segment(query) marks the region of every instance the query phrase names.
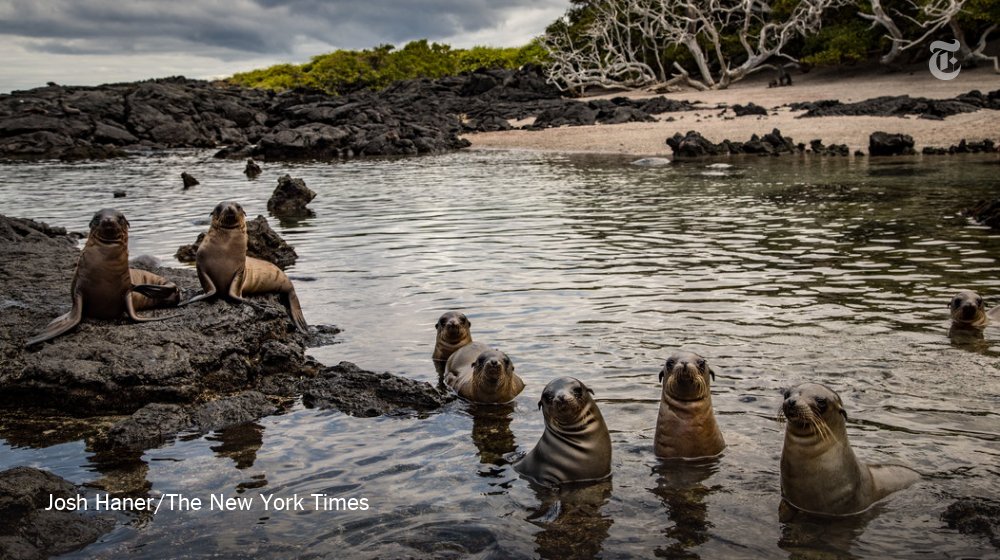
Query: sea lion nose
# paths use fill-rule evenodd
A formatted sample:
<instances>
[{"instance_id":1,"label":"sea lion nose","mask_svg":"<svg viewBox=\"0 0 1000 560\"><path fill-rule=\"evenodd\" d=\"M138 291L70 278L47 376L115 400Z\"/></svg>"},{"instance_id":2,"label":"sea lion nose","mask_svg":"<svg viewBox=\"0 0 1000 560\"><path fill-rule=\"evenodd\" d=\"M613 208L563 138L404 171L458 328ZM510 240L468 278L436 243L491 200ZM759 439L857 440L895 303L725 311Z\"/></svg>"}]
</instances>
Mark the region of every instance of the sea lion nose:
<instances>
[{"instance_id":1,"label":"sea lion nose","mask_svg":"<svg viewBox=\"0 0 1000 560\"><path fill-rule=\"evenodd\" d=\"M488 363L491 367L499 367L500 363L498 359L494 358L491 358Z\"/></svg>"}]
</instances>

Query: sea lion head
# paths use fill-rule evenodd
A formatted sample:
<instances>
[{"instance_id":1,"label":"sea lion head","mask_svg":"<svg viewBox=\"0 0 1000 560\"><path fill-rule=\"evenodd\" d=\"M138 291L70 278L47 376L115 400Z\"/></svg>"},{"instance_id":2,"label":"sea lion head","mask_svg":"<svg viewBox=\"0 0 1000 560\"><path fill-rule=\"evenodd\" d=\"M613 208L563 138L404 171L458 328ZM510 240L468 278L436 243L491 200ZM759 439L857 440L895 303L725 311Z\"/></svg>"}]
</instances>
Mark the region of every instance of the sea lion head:
<instances>
[{"instance_id":1,"label":"sea lion head","mask_svg":"<svg viewBox=\"0 0 1000 560\"><path fill-rule=\"evenodd\" d=\"M965 326L970 326L983 320L985 313L983 298L973 291L969 290L964 290L957 293L952 299L949 305L952 319L954 323Z\"/></svg>"},{"instance_id":2,"label":"sea lion head","mask_svg":"<svg viewBox=\"0 0 1000 560\"><path fill-rule=\"evenodd\" d=\"M788 434L805 438L819 437L823 441L835 440L834 433L844 432L847 415L839 395L824 385L812 383L805 383L784 391L782 411L788 422L786 430Z\"/></svg>"},{"instance_id":3,"label":"sea lion head","mask_svg":"<svg viewBox=\"0 0 1000 560\"><path fill-rule=\"evenodd\" d=\"M211 214L213 228L233 229L238 228L245 229L246 226L245 221L246 213L239 203L232 201L222 201L213 210Z\"/></svg>"},{"instance_id":4,"label":"sea lion head","mask_svg":"<svg viewBox=\"0 0 1000 560\"><path fill-rule=\"evenodd\" d=\"M455 311L450 311L441 315L435 327L437 331L437 335L439 339L450 344L455 344L461 342L470 335L470 331L471 323L463 313Z\"/></svg>"},{"instance_id":5,"label":"sea lion head","mask_svg":"<svg viewBox=\"0 0 1000 560\"><path fill-rule=\"evenodd\" d=\"M538 405L547 421L559 426L576 424L592 402L593 391L587 387L580 381L571 377L562 377L551 381L546 385Z\"/></svg>"},{"instance_id":6,"label":"sea lion head","mask_svg":"<svg viewBox=\"0 0 1000 560\"><path fill-rule=\"evenodd\" d=\"M710 397L710 378L714 381L715 374L703 357L692 352L678 351L669 357L659 375L663 392L671 398L681 401L694 401Z\"/></svg>"},{"instance_id":7,"label":"sea lion head","mask_svg":"<svg viewBox=\"0 0 1000 560\"><path fill-rule=\"evenodd\" d=\"M121 212L111 208L106 208L95 213L89 225L90 231L90 238L103 243L110 244L128 244L128 238L129 222Z\"/></svg>"},{"instance_id":8,"label":"sea lion head","mask_svg":"<svg viewBox=\"0 0 1000 560\"><path fill-rule=\"evenodd\" d=\"M479 355L473 364L473 379L477 386L490 389L494 391L505 383L510 381L514 370L514 365L508 356L502 351L491 349L483 352Z\"/></svg>"}]
</instances>

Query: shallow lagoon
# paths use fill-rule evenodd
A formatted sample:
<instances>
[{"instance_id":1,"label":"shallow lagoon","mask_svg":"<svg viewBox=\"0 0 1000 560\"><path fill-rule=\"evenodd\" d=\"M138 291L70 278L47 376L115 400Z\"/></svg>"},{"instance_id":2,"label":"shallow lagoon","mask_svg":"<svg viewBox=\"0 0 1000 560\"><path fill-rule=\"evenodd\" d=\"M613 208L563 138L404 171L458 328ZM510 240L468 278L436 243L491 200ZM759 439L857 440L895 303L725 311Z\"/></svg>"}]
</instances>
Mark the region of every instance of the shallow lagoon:
<instances>
[{"instance_id":1,"label":"shallow lagoon","mask_svg":"<svg viewBox=\"0 0 1000 560\"><path fill-rule=\"evenodd\" d=\"M940 513L963 495L1000 498L1000 421L1000 325L988 328L984 339L948 339L947 301L960 286L975 289L1000 304L1000 233L969 223L958 211L997 192L997 158L944 157L879 160L836 158L759 158L735 160L723 170L704 162L649 168L629 166L627 158L508 152L464 152L432 157L323 164L266 164L259 180L247 181L240 162L213 160L208 152L186 152L109 162L0 165L1 211L83 231L94 209L115 205L132 223L131 254L152 254L171 264L175 248L196 238L215 202L239 199L252 217L261 212L279 174L301 177L318 193L313 219L271 224L301 255L290 272L310 323L339 325L338 343L311 351L324 364L344 360L436 383L431 356L435 320L444 309L465 309L477 339L505 349L528 385L512 409L481 410L457 402L432 415L363 419L296 406L284 414L206 436L182 437L172 444L127 458L94 453L72 431L45 436L4 422L0 466L29 465L47 468L77 483L99 481L102 487L207 497L312 494L368 499L369 511L263 511L211 511L121 515L118 528L77 557L220 555L228 557L459 556L493 557L636 556L739 558L806 556L939 558L996 554L987 541L945 529ZM900 462L918 469L926 478L862 516L832 523L779 523L780 388L806 381L823 382L839 392L851 417L847 428L858 457L871 462ZM500 459L504 453L533 446L544 426L535 404L546 381L565 374L590 384L612 432L614 476L611 482L556 495L533 488ZM679 346L704 354L719 375L712 388L716 412L729 446L720 461L699 465L658 465L651 452L659 390L656 375L670 351ZM180 171L195 175L203 184L181 192ZM129 192L125 199L111 199L116 188Z\"/></svg>"}]
</instances>

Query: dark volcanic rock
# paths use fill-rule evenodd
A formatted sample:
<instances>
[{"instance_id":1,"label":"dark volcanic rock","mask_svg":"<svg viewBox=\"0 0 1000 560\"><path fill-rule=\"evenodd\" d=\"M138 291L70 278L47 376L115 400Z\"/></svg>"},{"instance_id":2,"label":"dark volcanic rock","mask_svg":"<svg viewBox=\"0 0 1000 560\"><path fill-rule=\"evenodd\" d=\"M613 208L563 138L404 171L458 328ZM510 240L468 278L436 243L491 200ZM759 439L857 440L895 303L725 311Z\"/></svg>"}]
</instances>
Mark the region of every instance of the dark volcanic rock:
<instances>
[{"instance_id":1,"label":"dark volcanic rock","mask_svg":"<svg viewBox=\"0 0 1000 560\"><path fill-rule=\"evenodd\" d=\"M194 177L186 172L181 172L181 178L183 182L183 188L187 189L201 183Z\"/></svg>"},{"instance_id":2,"label":"dark volcanic rock","mask_svg":"<svg viewBox=\"0 0 1000 560\"><path fill-rule=\"evenodd\" d=\"M582 126L595 124L597 120L598 110L592 108L588 105L583 103L573 101L569 101L560 107L555 107L544 111L538 115L531 128L537 129L564 126Z\"/></svg>"},{"instance_id":3,"label":"dark volcanic rock","mask_svg":"<svg viewBox=\"0 0 1000 560\"><path fill-rule=\"evenodd\" d=\"M246 391L238 394L194 406L183 406L172 404L151 403L138 410L129 417L119 422L110 428L104 442L112 447L124 447L136 449L147 449L169 440L182 431L205 433L253 421L276 412L279 408L264 395L255 391Z\"/></svg>"},{"instance_id":4,"label":"dark volcanic rock","mask_svg":"<svg viewBox=\"0 0 1000 560\"><path fill-rule=\"evenodd\" d=\"M766 108L755 104L751 102L745 106L737 104L735 104L731 107L737 117L752 115L758 115L767 116L768 112Z\"/></svg>"},{"instance_id":5,"label":"dark volcanic rock","mask_svg":"<svg viewBox=\"0 0 1000 560\"><path fill-rule=\"evenodd\" d=\"M164 321L136 324L125 319L112 321L84 320L76 329L28 352L23 342L70 308L69 288L79 251L70 237L51 237L39 229L23 235L24 222L0 217L0 236L8 238L0 246L0 291L4 313L0 314L0 405L48 407L80 414L130 413L149 402L192 403L211 393L222 394L251 389L260 378L277 373L312 372L315 368L304 356L305 335L294 332L283 308L275 295L255 298L263 310L221 302L204 303L178 309L144 312L151 315L177 315ZM156 269L190 294L201 289L193 270Z\"/></svg>"},{"instance_id":6,"label":"dark volcanic rock","mask_svg":"<svg viewBox=\"0 0 1000 560\"><path fill-rule=\"evenodd\" d=\"M793 103L789 106L794 110L806 110L802 117L837 116L893 116L916 115L922 118L941 119L945 117L961 113L973 112L983 109L1000 109L1000 89L986 94L974 90L951 99L932 99L920 97L912 98L908 96L884 96L847 104L834 100L826 100L815 102Z\"/></svg>"},{"instance_id":7,"label":"dark volcanic rock","mask_svg":"<svg viewBox=\"0 0 1000 560\"><path fill-rule=\"evenodd\" d=\"M1000 503L983 498L977 497L973 498L963 498L949 505L941 517L946 522L949 528L955 529L964 534L974 534L986 537L994 547L1000 548Z\"/></svg>"},{"instance_id":8,"label":"dark volcanic rock","mask_svg":"<svg viewBox=\"0 0 1000 560\"><path fill-rule=\"evenodd\" d=\"M673 151L675 156L683 158L724 155L748 154L767 155L778 155L782 153L793 153L801 149L789 138L784 137L777 128L762 137L755 134L746 142L731 141L726 139L716 145L693 130L682 136L679 132L665 141Z\"/></svg>"},{"instance_id":9,"label":"dark volcanic rock","mask_svg":"<svg viewBox=\"0 0 1000 560\"><path fill-rule=\"evenodd\" d=\"M706 139L699 133L695 131L690 131L685 135L677 133L672 137L666 140L667 145L672 149L675 157L697 157L713 155L720 155L720 149L717 145Z\"/></svg>"},{"instance_id":10,"label":"dark volcanic rock","mask_svg":"<svg viewBox=\"0 0 1000 560\"><path fill-rule=\"evenodd\" d=\"M28 559L41 559L78 550L93 542L115 526L112 518L86 516L70 511L45 511L51 497L62 498L75 498L77 491L73 484L49 472L27 467L16 467L0 472L0 558L11 560Z\"/></svg>"},{"instance_id":11,"label":"dark volcanic rock","mask_svg":"<svg viewBox=\"0 0 1000 560\"><path fill-rule=\"evenodd\" d=\"M294 249L283 240L269 225L264 216L258 214L258 217L247 222L248 246L247 255L268 261L283 269L294 264L297 259L297 254ZM181 262L194 263L197 251L206 233L200 233L194 244L180 246L174 256Z\"/></svg>"},{"instance_id":12,"label":"dark volcanic rock","mask_svg":"<svg viewBox=\"0 0 1000 560\"><path fill-rule=\"evenodd\" d=\"M809 147L811 152L818 155L827 156L846 156L850 155L850 150L848 146L844 144L833 144L826 147L820 139L815 139L810 141Z\"/></svg>"},{"instance_id":13,"label":"dark volcanic rock","mask_svg":"<svg viewBox=\"0 0 1000 560\"><path fill-rule=\"evenodd\" d=\"M926 146L922 149L922 154L938 155L972 153L997 153L997 147L993 140L987 139L978 142L961 139L958 145L953 145L947 148Z\"/></svg>"},{"instance_id":14,"label":"dark volcanic rock","mask_svg":"<svg viewBox=\"0 0 1000 560\"><path fill-rule=\"evenodd\" d=\"M370 417L402 411L426 412L437 409L455 398L453 395L442 393L428 383L415 381L386 373L375 373L363 370L349 362L342 362L336 366L325 369L318 378L305 381L302 387L304 405L309 407L334 408L353 416Z\"/></svg>"},{"instance_id":15,"label":"dark volcanic rock","mask_svg":"<svg viewBox=\"0 0 1000 560\"><path fill-rule=\"evenodd\" d=\"M313 215L312 211L305 206L316 197L316 193L307 187L304 181L300 178L292 178L286 174L278 179L278 184L267 203L268 210L275 216L299 217Z\"/></svg>"},{"instance_id":16,"label":"dark volcanic rock","mask_svg":"<svg viewBox=\"0 0 1000 560\"><path fill-rule=\"evenodd\" d=\"M894 134L879 131L871 134L869 141L869 155L874 156L911 155L915 153L913 148L914 144L913 138L909 135L896 133Z\"/></svg>"},{"instance_id":17,"label":"dark volcanic rock","mask_svg":"<svg viewBox=\"0 0 1000 560\"><path fill-rule=\"evenodd\" d=\"M994 229L1000 229L1000 198L991 200L982 200L974 207L965 211L965 215L969 216L977 221Z\"/></svg>"}]
</instances>

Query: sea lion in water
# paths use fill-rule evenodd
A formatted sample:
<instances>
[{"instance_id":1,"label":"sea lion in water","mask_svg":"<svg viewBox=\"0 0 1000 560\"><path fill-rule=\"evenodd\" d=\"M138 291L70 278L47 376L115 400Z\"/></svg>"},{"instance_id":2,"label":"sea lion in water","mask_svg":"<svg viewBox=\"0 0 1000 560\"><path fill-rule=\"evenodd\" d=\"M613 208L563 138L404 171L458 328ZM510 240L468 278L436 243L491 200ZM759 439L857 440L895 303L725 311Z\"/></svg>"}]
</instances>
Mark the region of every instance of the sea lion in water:
<instances>
[{"instance_id":1,"label":"sea lion in water","mask_svg":"<svg viewBox=\"0 0 1000 560\"><path fill-rule=\"evenodd\" d=\"M302 332L307 332L308 326L305 320L293 285L284 272L272 263L247 256L247 228L245 218L246 214L241 205L235 202L227 201L218 204L211 213L211 225L196 253L197 272L204 292L180 304L184 305L217 296L235 302L252 304L244 299L244 295L268 293L278 293L295 327Z\"/></svg>"},{"instance_id":2,"label":"sea lion in water","mask_svg":"<svg viewBox=\"0 0 1000 560\"><path fill-rule=\"evenodd\" d=\"M84 317L96 319L116 319L125 314L134 321L140 322L160 320L168 317L140 317L135 311L177 305L179 300L179 291L176 285L151 272L129 268L128 251L128 239L129 223L123 214L113 209L103 209L94 214L89 226L90 230L86 244L81 252L71 284L72 307L70 311L54 320L40 333L26 342L26 346L31 346L58 336L74 328Z\"/></svg>"},{"instance_id":3,"label":"sea lion in water","mask_svg":"<svg viewBox=\"0 0 1000 560\"><path fill-rule=\"evenodd\" d=\"M949 305L952 321L952 328L965 329L984 329L991 320L1000 320L1000 307L995 307L987 312L982 297L973 291L964 290L957 293L952 299Z\"/></svg>"},{"instance_id":4,"label":"sea lion in water","mask_svg":"<svg viewBox=\"0 0 1000 560\"><path fill-rule=\"evenodd\" d=\"M506 354L498 350L488 349L479 354L475 360L467 369L460 371L448 371L444 380L459 396L471 402L487 404L501 404L510 402L525 389L523 381L514 371L514 365Z\"/></svg>"},{"instance_id":5,"label":"sea lion in water","mask_svg":"<svg viewBox=\"0 0 1000 560\"><path fill-rule=\"evenodd\" d=\"M542 436L534 448L513 466L516 471L537 483L548 486L556 486L564 483L603 480L611 475L611 442L609 432L599 409L592 397L593 392L577 379L570 377L561 377L548 383L538 404L545 418L545 429Z\"/></svg>"},{"instance_id":6,"label":"sea lion in water","mask_svg":"<svg viewBox=\"0 0 1000 560\"><path fill-rule=\"evenodd\" d=\"M865 511L879 500L918 481L920 476L914 471L905 467L892 465L868 465L858 461L848 441L845 422L847 417L840 396L821 384L807 383L785 391L782 410L787 422L780 466L781 492L783 503L807 513L835 516L851 515Z\"/></svg>"},{"instance_id":7,"label":"sea lion in water","mask_svg":"<svg viewBox=\"0 0 1000 560\"><path fill-rule=\"evenodd\" d=\"M677 458L690 459L715 456L721 453L726 445L714 416L709 382L716 376L703 357L691 352L680 351L673 353L658 376L662 383L661 398L656 426L654 449L657 457L669 459Z\"/></svg>"},{"instance_id":8,"label":"sea lion in water","mask_svg":"<svg viewBox=\"0 0 1000 560\"><path fill-rule=\"evenodd\" d=\"M432 356L434 361L439 362L447 361L454 352L462 347L472 343L471 330L471 323L463 313L455 311L450 311L441 315L435 326L437 332L435 348Z\"/></svg>"}]
</instances>

